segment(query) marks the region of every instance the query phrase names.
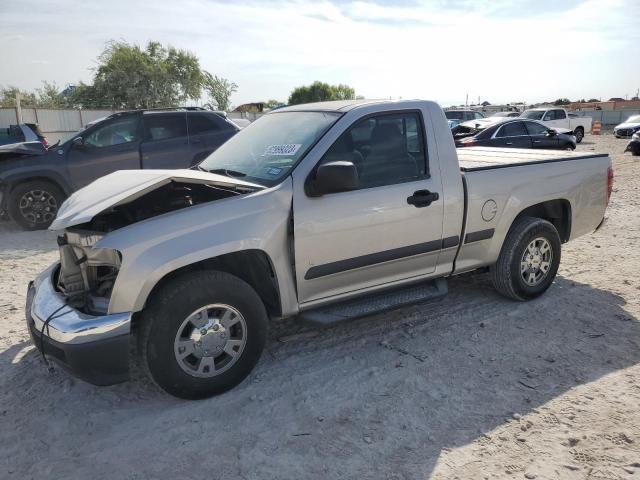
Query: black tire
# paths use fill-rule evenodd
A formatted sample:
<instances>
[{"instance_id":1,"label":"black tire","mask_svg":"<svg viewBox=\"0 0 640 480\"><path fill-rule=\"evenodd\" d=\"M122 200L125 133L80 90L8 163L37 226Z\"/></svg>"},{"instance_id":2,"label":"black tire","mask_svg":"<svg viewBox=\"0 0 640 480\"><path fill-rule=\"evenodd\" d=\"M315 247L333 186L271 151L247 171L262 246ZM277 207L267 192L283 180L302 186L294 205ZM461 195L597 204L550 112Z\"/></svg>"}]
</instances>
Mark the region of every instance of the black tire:
<instances>
[{"instance_id":1,"label":"black tire","mask_svg":"<svg viewBox=\"0 0 640 480\"><path fill-rule=\"evenodd\" d=\"M65 198L63 191L56 185L50 182L42 180L35 180L19 184L12 189L9 194L7 200L7 206L10 218L26 230L38 230L48 228L54 219L61 205Z\"/></svg>"},{"instance_id":2,"label":"black tire","mask_svg":"<svg viewBox=\"0 0 640 480\"><path fill-rule=\"evenodd\" d=\"M538 297L548 289L555 277L560 263L561 251L561 241L557 230L554 225L543 219L531 217L521 217L515 221L506 237L496 264L491 269L491 278L495 289L504 296L519 301L525 301ZM529 244L537 238L542 238L547 241L551 249L550 265L548 270L538 283L532 286L525 282L521 268L521 262Z\"/></svg>"},{"instance_id":3,"label":"black tire","mask_svg":"<svg viewBox=\"0 0 640 480\"><path fill-rule=\"evenodd\" d=\"M574 132L574 134L576 138L576 143L581 143L584 137L584 129L581 127L577 127Z\"/></svg>"},{"instance_id":4,"label":"black tire","mask_svg":"<svg viewBox=\"0 0 640 480\"><path fill-rule=\"evenodd\" d=\"M228 273L216 271L200 271L186 274L170 281L154 294L143 312L140 331L138 337L138 350L141 355L141 364L155 383L170 394L185 399L198 399L220 394L234 387L244 380L258 362L267 339L268 329L268 317L263 303L255 291L244 281ZM238 358L230 368L215 376L204 378L196 377L184 371L174 353L174 342L184 320L197 309L211 304L224 304L235 308L244 318L246 325L246 343Z\"/></svg>"}]
</instances>

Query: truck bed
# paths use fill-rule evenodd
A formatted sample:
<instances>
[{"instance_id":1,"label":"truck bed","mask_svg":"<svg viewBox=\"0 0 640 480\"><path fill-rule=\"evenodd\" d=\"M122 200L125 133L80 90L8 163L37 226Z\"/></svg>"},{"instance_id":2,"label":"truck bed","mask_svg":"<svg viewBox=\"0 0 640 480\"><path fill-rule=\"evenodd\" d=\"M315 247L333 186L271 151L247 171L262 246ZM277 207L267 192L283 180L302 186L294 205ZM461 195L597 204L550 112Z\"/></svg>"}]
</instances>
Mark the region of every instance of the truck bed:
<instances>
[{"instance_id":1,"label":"truck bed","mask_svg":"<svg viewBox=\"0 0 640 480\"><path fill-rule=\"evenodd\" d=\"M602 157L606 157L606 154L577 152L554 150L519 149L507 148L477 147L468 147L466 148L458 148L457 151L460 170L464 172L468 172L511 167L525 165L556 162Z\"/></svg>"}]
</instances>

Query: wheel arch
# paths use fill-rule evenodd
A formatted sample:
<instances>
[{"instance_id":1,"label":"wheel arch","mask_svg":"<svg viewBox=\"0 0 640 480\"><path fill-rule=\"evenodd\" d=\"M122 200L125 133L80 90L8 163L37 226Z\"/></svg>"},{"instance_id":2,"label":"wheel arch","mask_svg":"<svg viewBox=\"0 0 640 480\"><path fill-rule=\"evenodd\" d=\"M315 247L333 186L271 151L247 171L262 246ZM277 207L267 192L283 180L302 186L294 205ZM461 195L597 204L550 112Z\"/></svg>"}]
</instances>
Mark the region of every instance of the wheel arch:
<instances>
[{"instance_id":1,"label":"wheel arch","mask_svg":"<svg viewBox=\"0 0 640 480\"><path fill-rule=\"evenodd\" d=\"M166 274L157 281L146 297L145 304L167 283L178 277L195 271L206 270L216 270L228 273L241 279L251 286L262 300L269 315L278 317L282 314L282 308L277 276L272 260L265 251L258 249L249 249L228 253L194 262L180 267Z\"/></svg>"},{"instance_id":2,"label":"wheel arch","mask_svg":"<svg viewBox=\"0 0 640 480\"><path fill-rule=\"evenodd\" d=\"M565 243L570 239L572 223L572 214L571 205L569 201L565 199L553 199L529 206L518 213L511 223L512 226L516 221L525 216L536 217L546 220L553 224L558 231L562 242Z\"/></svg>"},{"instance_id":3,"label":"wheel arch","mask_svg":"<svg viewBox=\"0 0 640 480\"><path fill-rule=\"evenodd\" d=\"M22 184L34 181L42 181L54 184L57 187L67 196L71 194L72 190L66 181L62 177L62 176L53 172L35 172L31 173L27 172L9 176L1 181L7 185L6 193L10 193L12 191L18 186Z\"/></svg>"}]
</instances>

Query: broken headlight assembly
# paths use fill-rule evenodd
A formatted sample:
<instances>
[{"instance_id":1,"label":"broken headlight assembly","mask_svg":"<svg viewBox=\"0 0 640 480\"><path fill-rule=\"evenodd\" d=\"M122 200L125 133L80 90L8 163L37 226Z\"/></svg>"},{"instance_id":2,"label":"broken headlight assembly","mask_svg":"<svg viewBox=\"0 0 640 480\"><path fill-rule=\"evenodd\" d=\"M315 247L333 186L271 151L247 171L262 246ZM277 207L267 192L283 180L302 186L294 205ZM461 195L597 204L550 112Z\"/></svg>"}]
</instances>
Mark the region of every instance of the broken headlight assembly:
<instances>
[{"instance_id":1,"label":"broken headlight assembly","mask_svg":"<svg viewBox=\"0 0 640 480\"><path fill-rule=\"evenodd\" d=\"M107 314L111 293L121 264L121 255L117 250L102 248L94 248L94 246L102 237L101 233L82 231L67 231L57 239L60 255L60 267L56 284L57 288L67 299L68 303L79 310L89 314Z\"/></svg>"}]
</instances>

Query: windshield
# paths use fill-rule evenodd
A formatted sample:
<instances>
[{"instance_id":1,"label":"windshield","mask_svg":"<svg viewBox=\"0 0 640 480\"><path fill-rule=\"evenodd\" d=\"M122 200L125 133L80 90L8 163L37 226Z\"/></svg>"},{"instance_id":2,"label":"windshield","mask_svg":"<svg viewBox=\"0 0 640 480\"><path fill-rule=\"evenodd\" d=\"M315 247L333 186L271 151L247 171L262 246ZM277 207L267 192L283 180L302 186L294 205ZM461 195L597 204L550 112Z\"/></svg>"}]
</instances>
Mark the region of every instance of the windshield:
<instances>
[{"instance_id":1,"label":"windshield","mask_svg":"<svg viewBox=\"0 0 640 480\"><path fill-rule=\"evenodd\" d=\"M245 128L222 145L199 165L201 169L269 186L274 185L291 171L294 166L302 159L308 150L337 120L342 114L334 112L297 112L281 112L265 115Z\"/></svg>"},{"instance_id":2,"label":"windshield","mask_svg":"<svg viewBox=\"0 0 640 480\"><path fill-rule=\"evenodd\" d=\"M464 118L464 112L460 111L445 111L445 115L447 119L456 119L460 120Z\"/></svg>"},{"instance_id":3,"label":"windshield","mask_svg":"<svg viewBox=\"0 0 640 480\"><path fill-rule=\"evenodd\" d=\"M630 117L625 121L628 123L640 123L640 115L635 115Z\"/></svg>"},{"instance_id":4,"label":"windshield","mask_svg":"<svg viewBox=\"0 0 640 480\"><path fill-rule=\"evenodd\" d=\"M520 116L526 118L536 120L541 120L545 112L544 110L528 110L523 112Z\"/></svg>"}]
</instances>

